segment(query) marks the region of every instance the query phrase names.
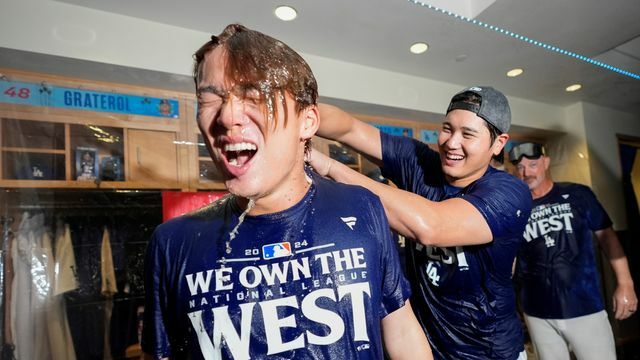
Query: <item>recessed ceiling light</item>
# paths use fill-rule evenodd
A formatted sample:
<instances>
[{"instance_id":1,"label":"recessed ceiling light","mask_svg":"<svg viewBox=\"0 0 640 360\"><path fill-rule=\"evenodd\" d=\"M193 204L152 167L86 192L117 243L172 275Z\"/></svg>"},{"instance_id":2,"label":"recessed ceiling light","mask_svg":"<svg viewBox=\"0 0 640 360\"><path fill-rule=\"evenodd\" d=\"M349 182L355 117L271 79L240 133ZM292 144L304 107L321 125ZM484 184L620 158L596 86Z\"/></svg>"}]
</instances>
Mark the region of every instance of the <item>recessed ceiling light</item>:
<instances>
[{"instance_id":1,"label":"recessed ceiling light","mask_svg":"<svg viewBox=\"0 0 640 360\"><path fill-rule=\"evenodd\" d=\"M564 89L568 92L573 92L581 89L582 86L579 84L574 84L569 86Z\"/></svg>"},{"instance_id":2,"label":"recessed ceiling light","mask_svg":"<svg viewBox=\"0 0 640 360\"><path fill-rule=\"evenodd\" d=\"M284 21L290 21L296 18L297 16L297 10L292 7L284 5L277 7L274 12L276 16L280 19Z\"/></svg>"},{"instance_id":3,"label":"recessed ceiling light","mask_svg":"<svg viewBox=\"0 0 640 360\"><path fill-rule=\"evenodd\" d=\"M418 42L411 45L410 50L412 53L417 54L421 54L427 51L429 45L423 42Z\"/></svg>"},{"instance_id":4,"label":"recessed ceiling light","mask_svg":"<svg viewBox=\"0 0 640 360\"><path fill-rule=\"evenodd\" d=\"M522 74L523 73L523 69L519 68L515 68L509 71L508 71L506 75L509 77L516 77Z\"/></svg>"}]
</instances>

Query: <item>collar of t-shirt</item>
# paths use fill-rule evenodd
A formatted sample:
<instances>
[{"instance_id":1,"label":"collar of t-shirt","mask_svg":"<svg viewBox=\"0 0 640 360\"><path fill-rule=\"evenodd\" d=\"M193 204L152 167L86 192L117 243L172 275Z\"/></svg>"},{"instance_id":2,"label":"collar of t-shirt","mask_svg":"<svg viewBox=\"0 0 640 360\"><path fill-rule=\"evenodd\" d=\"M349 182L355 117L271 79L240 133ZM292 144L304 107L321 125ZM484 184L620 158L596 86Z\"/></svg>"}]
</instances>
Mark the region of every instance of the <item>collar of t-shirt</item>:
<instances>
[{"instance_id":1,"label":"collar of t-shirt","mask_svg":"<svg viewBox=\"0 0 640 360\"><path fill-rule=\"evenodd\" d=\"M466 189L485 176L493 172L499 171L489 166L481 178L477 179L470 184L464 187L459 187L451 185L445 181L444 184L444 191L447 199L451 198L456 197Z\"/></svg>"}]
</instances>

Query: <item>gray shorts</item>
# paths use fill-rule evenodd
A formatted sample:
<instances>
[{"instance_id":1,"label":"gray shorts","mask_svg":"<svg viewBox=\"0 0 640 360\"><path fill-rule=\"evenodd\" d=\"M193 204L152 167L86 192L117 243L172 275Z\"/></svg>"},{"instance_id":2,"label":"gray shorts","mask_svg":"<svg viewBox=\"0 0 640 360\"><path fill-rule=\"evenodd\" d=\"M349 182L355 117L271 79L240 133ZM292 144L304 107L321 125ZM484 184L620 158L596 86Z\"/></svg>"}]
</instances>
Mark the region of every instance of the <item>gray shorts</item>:
<instances>
[{"instance_id":1,"label":"gray shorts","mask_svg":"<svg viewBox=\"0 0 640 360\"><path fill-rule=\"evenodd\" d=\"M569 347L578 360L616 360L615 344L612 331L606 311L603 310L594 314L568 319L543 319L525 315L525 320L537 355L540 360L570 360Z\"/></svg>"}]
</instances>

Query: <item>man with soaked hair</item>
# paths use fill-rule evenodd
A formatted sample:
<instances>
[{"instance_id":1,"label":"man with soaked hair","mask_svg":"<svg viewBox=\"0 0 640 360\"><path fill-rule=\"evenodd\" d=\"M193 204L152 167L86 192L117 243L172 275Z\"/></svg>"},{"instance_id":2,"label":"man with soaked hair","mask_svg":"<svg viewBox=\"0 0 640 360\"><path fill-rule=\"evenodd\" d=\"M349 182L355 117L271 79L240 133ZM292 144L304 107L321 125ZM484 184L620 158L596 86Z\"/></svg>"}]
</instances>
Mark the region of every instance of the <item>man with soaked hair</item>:
<instances>
[{"instance_id":1,"label":"man with soaked hair","mask_svg":"<svg viewBox=\"0 0 640 360\"><path fill-rule=\"evenodd\" d=\"M382 359L385 351L393 358L431 358L430 348L408 302L409 286L400 269L386 218L378 198L363 188L338 184L318 176L307 169L304 160L308 143L318 127L317 84L309 67L299 55L283 43L234 23L195 53L194 76L198 101L197 121L211 156L223 175L230 194L212 205L157 226L147 252L145 278L146 300L142 347L145 353L155 358L228 359L270 358L295 359Z\"/></svg>"}]
</instances>

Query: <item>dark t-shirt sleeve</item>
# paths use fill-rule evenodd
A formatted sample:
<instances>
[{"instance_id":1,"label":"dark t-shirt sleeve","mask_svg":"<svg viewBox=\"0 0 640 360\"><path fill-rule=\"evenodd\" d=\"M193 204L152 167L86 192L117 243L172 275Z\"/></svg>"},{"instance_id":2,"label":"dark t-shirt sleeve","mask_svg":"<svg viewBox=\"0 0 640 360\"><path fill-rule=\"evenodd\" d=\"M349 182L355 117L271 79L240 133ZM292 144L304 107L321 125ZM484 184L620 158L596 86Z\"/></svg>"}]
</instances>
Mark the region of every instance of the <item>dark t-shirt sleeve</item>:
<instances>
[{"instance_id":1,"label":"dark t-shirt sleeve","mask_svg":"<svg viewBox=\"0 0 640 360\"><path fill-rule=\"evenodd\" d=\"M166 267L166 263L163 252L159 246L160 238L158 229L156 229L148 246L145 261L145 307L143 329L141 345L144 352L151 355L155 358L169 357L171 354L169 339L165 326L167 298L167 290L165 285L166 279L164 275Z\"/></svg>"},{"instance_id":2,"label":"dark t-shirt sleeve","mask_svg":"<svg viewBox=\"0 0 640 360\"><path fill-rule=\"evenodd\" d=\"M463 197L478 209L485 219L491 230L494 239L506 236L521 235L525 227L532 208L532 200L529 189L525 183L511 175L505 172L489 169L488 171L495 172L489 176L484 176L469 187Z\"/></svg>"}]
</instances>

